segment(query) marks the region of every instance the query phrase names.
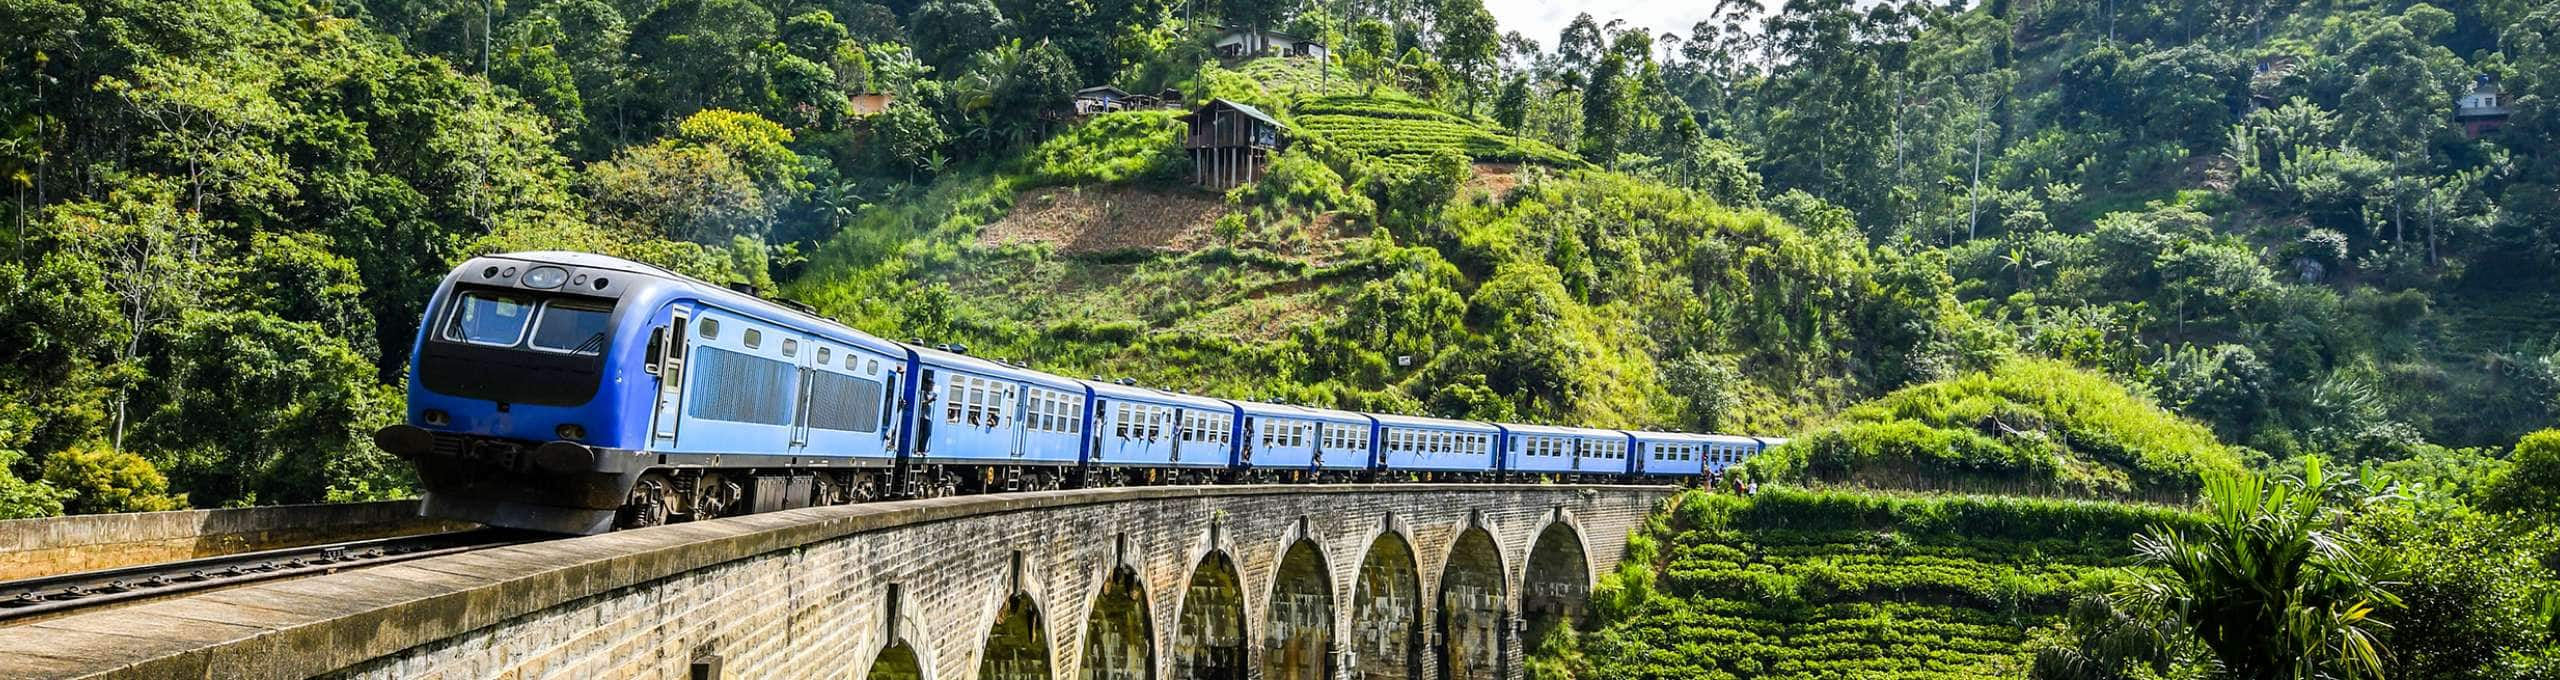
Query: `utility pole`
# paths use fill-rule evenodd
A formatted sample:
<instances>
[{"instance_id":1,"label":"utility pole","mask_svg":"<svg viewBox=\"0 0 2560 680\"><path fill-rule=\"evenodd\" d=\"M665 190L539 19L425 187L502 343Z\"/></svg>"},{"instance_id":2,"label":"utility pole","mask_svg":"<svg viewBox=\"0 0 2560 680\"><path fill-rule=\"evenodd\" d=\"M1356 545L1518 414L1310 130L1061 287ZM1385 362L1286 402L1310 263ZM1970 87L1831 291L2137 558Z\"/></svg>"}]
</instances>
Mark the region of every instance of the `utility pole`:
<instances>
[{"instance_id":1,"label":"utility pole","mask_svg":"<svg viewBox=\"0 0 2560 680\"><path fill-rule=\"evenodd\" d=\"M1988 112L1978 105L1976 113L1977 117L1973 130L1971 183L1968 190L1969 203L1968 242L1978 235L1979 208L1979 190L1981 166L1981 150L1983 126L1988 117Z\"/></svg>"},{"instance_id":2,"label":"utility pole","mask_svg":"<svg viewBox=\"0 0 2560 680\"><path fill-rule=\"evenodd\" d=\"M471 209L474 218L482 222L482 226L487 226L489 209L484 205L484 192L489 173L490 157L489 145L496 143L494 138L482 141L478 166L475 170L475 179L471 188ZM483 88L489 88L494 95L494 85L491 75L491 69L494 22L494 0L482 0L483 9L482 54L482 66Z\"/></svg>"}]
</instances>

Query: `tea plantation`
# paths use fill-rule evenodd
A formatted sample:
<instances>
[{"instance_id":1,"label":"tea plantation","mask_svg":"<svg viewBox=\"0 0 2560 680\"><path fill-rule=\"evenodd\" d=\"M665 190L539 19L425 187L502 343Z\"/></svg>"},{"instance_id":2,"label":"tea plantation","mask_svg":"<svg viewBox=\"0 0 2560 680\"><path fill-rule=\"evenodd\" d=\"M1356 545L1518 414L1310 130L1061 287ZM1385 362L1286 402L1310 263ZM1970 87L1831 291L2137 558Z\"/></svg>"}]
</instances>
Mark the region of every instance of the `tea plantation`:
<instances>
[{"instance_id":1,"label":"tea plantation","mask_svg":"<svg viewBox=\"0 0 2560 680\"><path fill-rule=\"evenodd\" d=\"M1452 114L1417 100L1392 96L1330 96L1298 103L1293 112L1297 124L1358 156L1377 159L1390 164L1414 164L1445 150L1458 152L1478 162L1527 162L1559 167L1579 167L1585 165L1579 157L1541 141L1503 134L1491 125Z\"/></svg>"},{"instance_id":2,"label":"tea plantation","mask_svg":"<svg viewBox=\"0 0 2560 680\"><path fill-rule=\"evenodd\" d=\"M1673 500L1630 544L1628 558L1593 597L1593 615L1584 638L1551 637L1531 665L1539 677L1624 678L1938 678L2020 676L2029 661L2026 642L2034 630L2055 622L2074 596L2108 589L2131 559L2127 538L2153 525L2188 525L2191 515L2145 505L1975 496L1903 496L1773 488L1751 497L1693 492Z\"/></svg>"}]
</instances>

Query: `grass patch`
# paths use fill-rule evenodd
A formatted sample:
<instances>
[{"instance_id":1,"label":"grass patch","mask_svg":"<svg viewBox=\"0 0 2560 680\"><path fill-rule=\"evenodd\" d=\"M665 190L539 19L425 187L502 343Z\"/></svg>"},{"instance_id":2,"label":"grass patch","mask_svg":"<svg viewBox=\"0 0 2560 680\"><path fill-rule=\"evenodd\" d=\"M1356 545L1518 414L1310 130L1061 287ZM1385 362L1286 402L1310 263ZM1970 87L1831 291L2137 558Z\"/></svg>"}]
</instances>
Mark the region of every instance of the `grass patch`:
<instances>
[{"instance_id":1,"label":"grass patch","mask_svg":"<svg viewBox=\"0 0 2560 680\"><path fill-rule=\"evenodd\" d=\"M1804 435L1750 462L1750 472L1759 479L1840 484L1867 487L2094 497L2179 502L2192 498L2206 469L2239 469L2239 456L2200 424L2176 416L2104 376L2051 360L2013 359L1990 370L1903 389L1844 411L1831 426Z\"/></svg>"}]
</instances>

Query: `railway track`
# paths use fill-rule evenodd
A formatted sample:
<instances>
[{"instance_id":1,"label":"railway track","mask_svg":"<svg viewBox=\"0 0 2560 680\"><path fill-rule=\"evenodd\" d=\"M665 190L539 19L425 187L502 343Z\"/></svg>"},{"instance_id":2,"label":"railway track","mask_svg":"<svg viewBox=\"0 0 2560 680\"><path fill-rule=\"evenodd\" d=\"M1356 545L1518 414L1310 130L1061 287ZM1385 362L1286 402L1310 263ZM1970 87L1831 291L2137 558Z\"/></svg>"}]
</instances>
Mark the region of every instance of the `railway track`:
<instances>
[{"instance_id":1,"label":"railway track","mask_svg":"<svg viewBox=\"0 0 2560 680\"><path fill-rule=\"evenodd\" d=\"M272 579L329 573L341 570L550 539L558 536L503 529L475 529L455 532L316 545L6 581L0 581L0 622L138 599L151 598Z\"/></svg>"}]
</instances>

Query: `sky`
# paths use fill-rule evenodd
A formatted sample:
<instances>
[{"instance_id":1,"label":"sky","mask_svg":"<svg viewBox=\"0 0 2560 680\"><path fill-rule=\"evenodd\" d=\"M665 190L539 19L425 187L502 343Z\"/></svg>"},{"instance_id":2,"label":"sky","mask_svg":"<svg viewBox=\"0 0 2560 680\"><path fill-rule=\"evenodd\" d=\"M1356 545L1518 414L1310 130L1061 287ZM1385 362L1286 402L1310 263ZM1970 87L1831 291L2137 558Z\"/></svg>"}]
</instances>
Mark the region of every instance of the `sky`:
<instances>
[{"instance_id":1,"label":"sky","mask_svg":"<svg viewBox=\"0 0 2560 680\"><path fill-rule=\"evenodd\" d=\"M1485 5L1493 14L1504 31L1517 31L1534 40L1544 49L1552 51L1562 30L1578 13L1589 12L1599 24L1605 25L1612 19L1624 19L1631 25L1649 28L1657 35L1668 31L1687 37L1692 26L1709 15L1714 3L1709 0L1486 0Z\"/></svg>"}]
</instances>

